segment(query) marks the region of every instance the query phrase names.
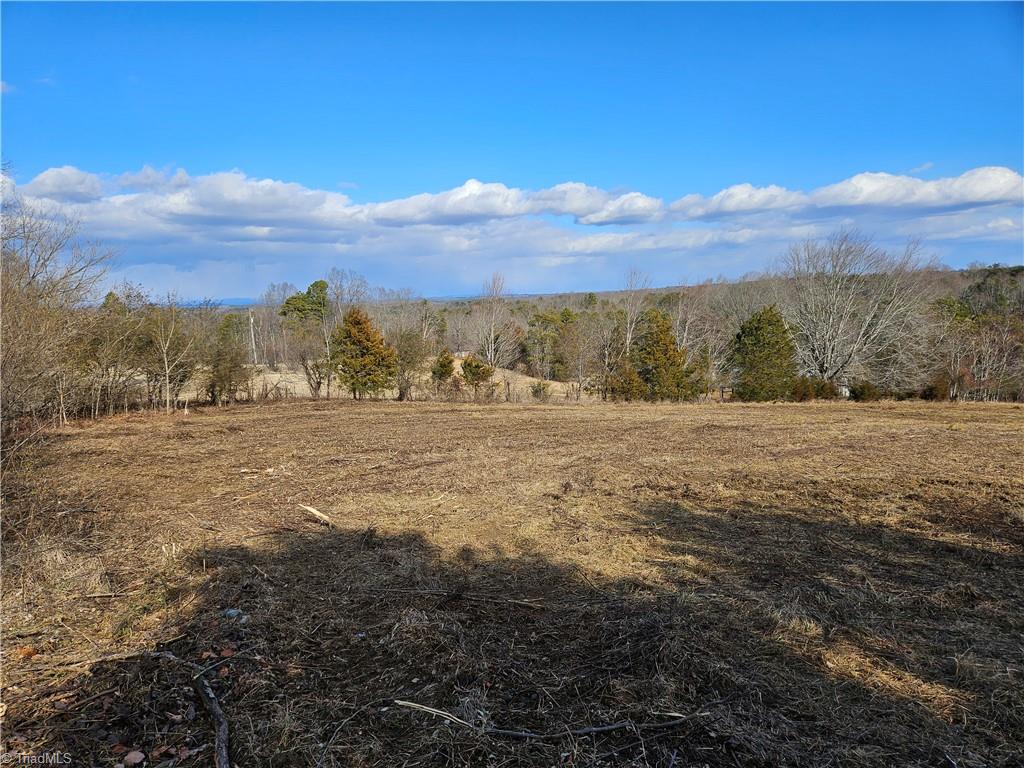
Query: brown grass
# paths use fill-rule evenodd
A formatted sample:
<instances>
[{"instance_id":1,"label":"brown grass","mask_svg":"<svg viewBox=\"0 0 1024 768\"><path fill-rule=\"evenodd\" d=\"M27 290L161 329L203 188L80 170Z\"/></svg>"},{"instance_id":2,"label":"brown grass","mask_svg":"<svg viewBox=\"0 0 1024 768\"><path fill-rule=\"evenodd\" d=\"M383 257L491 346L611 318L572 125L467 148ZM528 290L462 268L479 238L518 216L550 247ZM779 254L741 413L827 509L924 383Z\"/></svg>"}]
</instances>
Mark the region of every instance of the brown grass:
<instances>
[{"instance_id":1,"label":"brown grass","mask_svg":"<svg viewBox=\"0 0 1024 768\"><path fill-rule=\"evenodd\" d=\"M4 574L4 748L18 750L65 749L83 764L113 765L126 750L142 750L152 765L207 765L213 728L190 685L188 669L132 651L162 649L203 667L230 721L233 759L238 766L359 766L1014 765L1024 752L1024 479L1024 409L1008 405L844 404L645 406L499 406L325 402L199 410L190 416L118 418L55 434L24 470L32 482L8 489ZM299 505L312 506L336 522L328 527Z\"/></svg>"}]
</instances>

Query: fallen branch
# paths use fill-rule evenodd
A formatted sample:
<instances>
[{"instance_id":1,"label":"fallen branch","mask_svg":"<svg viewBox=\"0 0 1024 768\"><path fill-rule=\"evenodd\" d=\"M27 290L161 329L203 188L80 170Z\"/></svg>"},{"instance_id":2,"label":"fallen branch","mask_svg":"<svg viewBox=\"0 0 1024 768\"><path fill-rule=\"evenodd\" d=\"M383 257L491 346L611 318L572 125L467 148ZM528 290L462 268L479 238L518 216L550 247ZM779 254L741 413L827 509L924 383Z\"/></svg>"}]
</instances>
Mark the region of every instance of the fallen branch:
<instances>
[{"instance_id":1,"label":"fallen branch","mask_svg":"<svg viewBox=\"0 0 1024 768\"><path fill-rule=\"evenodd\" d=\"M433 715L443 718L457 724L467 727L474 728L471 724L445 711L433 708L412 702L399 700L395 700L393 704L400 706L426 712Z\"/></svg>"},{"instance_id":2,"label":"fallen branch","mask_svg":"<svg viewBox=\"0 0 1024 768\"><path fill-rule=\"evenodd\" d=\"M227 720L209 683L203 675L204 670L197 664L180 658L168 651L139 651L121 654L114 654L59 666L80 666L145 657L170 661L188 668L193 672L192 684L215 724L215 746L214 750L215 768L231 768L229 753L229 729ZM78 706L86 702L82 701Z\"/></svg>"},{"instance_id":3,"label":"fallen branch","mask_svg":"<svg viewBox=\"0 0 1024 768\"><path fill-rule=\"evenodd\" d=\"M109 694L117 690L116 688L110 688L81 700L73 702L64 709L56 711L46 719L49 720L64 715L73 710L84 706L93 701ZM60 698L66 698L69 694L63 694Z\"/></svg>"},{"instance_id":4,"label":"fallen branch","mask_svg":"<svg viewBox=\"0 0 1024 768\"><path fill-rule=\"evenodd\" d=\"M329 527L333 528L337 528L336 523L331 518L310 506L301 504L298 506L307 511L316 517L316 518Z\"/></svg>"},{"instance_id":5,"label":"fallen branch","mask_svg":"<svg viewBox=\"0 0 1024 768\"><path fill-rule=\"evenodd\" d=\"M198 664L181 659L172 653L165 651L145 652L138 655L148 655L152 658L162 658L189 667L193 672L192 684L214 722L215 726L215 737L214 756L216 768L231 768L229 753L229 730L227 720L209 683L203 675L203 670Z\"/></svg>"},{"instance_id":6,"label":"fallen branch","mask_svg":"<svg viewBox=\"0 0 1024 768\"><path fill-rule=\"evenodd\" d=\"M208 681L201 674L193 679L193 686L202 700L215 724L215 768L231 768L229 753L229 730L227 720L216 698Z\"/></svg>"}]
</instances>

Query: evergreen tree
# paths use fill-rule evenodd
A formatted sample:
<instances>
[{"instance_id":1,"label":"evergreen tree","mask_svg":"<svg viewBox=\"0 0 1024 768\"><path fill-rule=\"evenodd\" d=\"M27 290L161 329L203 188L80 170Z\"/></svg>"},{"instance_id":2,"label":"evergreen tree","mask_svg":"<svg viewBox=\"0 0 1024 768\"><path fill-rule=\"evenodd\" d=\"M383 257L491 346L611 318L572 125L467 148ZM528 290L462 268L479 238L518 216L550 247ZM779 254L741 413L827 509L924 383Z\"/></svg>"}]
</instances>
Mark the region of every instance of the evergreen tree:
<instances>
[{"instance_id":1,"label":"evergreen tree","mask_svg":"<svg viewBox=\"0 0 1024 768\"><path fill-rule=\"evenodd\" d=\"M386 344L383 336L365 312L358 308L354 308L345 313L341 326L336 331L332 340L332 361L342 384L348 388L356 400L368 395L376 395L393 385L397 372L397 356L395 350Z\"/></svg>"},{"instance_id":2,"label":"evergreen tree","mask_svg":"<svg viewBox=\"0 0 1024 768\"><path fill-rule=\"evenodd\" d=\"M559 340L565 328L577 319L576 313L567 307L559 311L553 310L542 312L535 312L529 322L525 341L527 354L532 374L538 378L565 381L568 371L568 367L559 347Z\"/></svg>"},{"instance_id":3,"label":"evergreen tree","mask_svg":"<svg viewBox=\"0 0 1024 768\"><path fill-rule=\"evenodd\" d=\"M305 292L297 292L287 297L280 307L279 314L285 318L285 327L290 337L290 348L295 360L302 368L311 392L315 398L319 397L323 385L327 384L327 395L330 396L332 372L335 356L331 346L332 337L330 331L332 323L331 308L328 292L328 283L322 279L310 284Z\"/></svg>"},{"instance_id":4,"label":"evergreen tree","mask_svg":"<svg viewBox=\"0 0 1024 768\"><path fill-rule=\"evenodd\" d=\"M428 354L427 343L419 329L410 328L401 331L394 335L394 347L396 354L396 380L398 391L398 400L403 401L412 399L413 386L417 381L424 362Z\"/></svg>"},{"instance_id":5,"label":"evergreen tree","mask_svg":"<svg viewBox=\"0 0 1024 768\"><path fill-rule=\"evenodd\" d=\"M631 401L644 399L647 395L647 386L638 374L630 358L624 357L615 368L609 378L608 391L610 398L614 401Z\"/></svg>"},{"instance_id":6,"label":"evergreen tree","mask_svg":"<svg viewBox=\"0 0 1024 768\"><path fill-rule=\"evenodd\" d=\"M281 306L280 311L281 316L321 320L329 313L328 283L323 280L317 280L310 284L305 292L298 292L288 297Z\"/></svg>"},{"instance_id":7,"label":"evergreen tree","mask_svg":"<svg viewBox=\"0 0 1024 768\"><path fill-rule=\"evenodd\" d=\"M252 372L248 364L248 350L246 346L246 322L240 314L229 313L221 319L211 341L208 360L209 372L207 387L211 402L218 404L225 402L234 402L239 391L250 381Z\"/></svg>"},{"instance_id":8,"label":"evergreen tree","mask_svg":"<svg viewBox=\"0 0 1024 768\"><path fill-rule=\"evenodd\" d=\"M763 307L742 324L733 342L732 357L735 370L735 384L733 391L736 397L745 401L787 400L794 392L794 387L798 381L794 342L781 314L775 305Z\"/></svg>"},{"instance_id":9,"label":"evergreen tree","mask_svg":"<svg viewBox=\"0 0 1024 768\"><path fill-rule=\"evenodd\" d=\"M437 357L431 369L431 378L437 387L442 386L448 382L454 374L454 358L448 348L443 348Z\"/></svg>"},{"instance_id":10,"label":"evergreen tree","mask_svg":"<svg viewBox=\"0 0 1024 768\"><path fill-rule=\"evenodd\" d=\"M645 389L644 398L653 401L665 399L674 400L694 399L699 393L701 388L698 379L687 365L686 351L678 348L671 320L665 313L658 310L648 310L644 315L642 336L632 355L632 364Z\"/></svg>"},{"instance_id":11,"label":"evergreen tree","mask_svg":"<svg viewBox=\"0 0 1024 768\"><path fill-rule=\"evenodd\" d=\"M489 381L494 372L494 367L489 365L484 361L473 355L470 355L464 359L462 366L462 376L466 383L473 388L475 398L479 393L479 387L483 384Z\"/></svg>"}]
</instances>

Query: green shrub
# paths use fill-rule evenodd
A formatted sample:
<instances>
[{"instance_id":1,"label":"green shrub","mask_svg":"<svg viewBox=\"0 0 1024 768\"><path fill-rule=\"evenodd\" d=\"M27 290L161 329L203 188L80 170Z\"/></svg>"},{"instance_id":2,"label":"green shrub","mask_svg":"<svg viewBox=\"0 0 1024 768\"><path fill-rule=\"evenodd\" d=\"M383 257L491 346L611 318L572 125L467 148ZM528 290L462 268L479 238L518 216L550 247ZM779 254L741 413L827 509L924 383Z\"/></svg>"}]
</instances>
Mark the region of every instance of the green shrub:
<instances>
[{"instance_id":1,"label":"green shrub","mask_svg":"<svg viewBox=\"0 0 1024 768\"><path fill-rule=\"evenodd\" d=\"M792 399L801 402L811 401L817 399L838 399L841 395L838 386L833 382L816 377L800 376L793 385Z\"/></svg>"},{"instance_id":2,"label":"green shrub","mask_svg":"<svg viewBox=\"0 0 1024 768\"><path fill-rule=\"evenodd\" d=\"M881 400L885 393L873 383L867 380L856 380L850 384L850 399L860 402L871 402Z\"/></svg>"},{"instance_id":3,"label":"green shrub","mask_svg":"<svg viewBox=\"0 0 1024 768\"><path fill-rule=\"evenodd\" d=\"M436 386L441 386L450 380L454 373L454 358L448 348L443 348L437 357L431 369L431 377Z\"/></svg>"},{"instance_id":4,"label":"green shrub","mask_svg":"<svg viewBox=\"0 0 1024 768\"><path fill-rule=\"evenodd\" d=\"M817 378L813 378L815 399L819 399L834 400L843 397L837 384L829 380Z\"/></svg>"},{"instance_id":5,"label":"green shrub","mask_svg":"<svg viewBox=\"0 0 1024 768\"><path fill-rule=\"evenodd\" d=\"M479 398L481 390L481 386L488 383L494 372L494 368L482 360L473 355L469 355L464 360L462 364L462 377L466 384L473 388L475 397Z\"/></svg>"},{"instance_id":6,"label":"green shrub","mask_svg":"<svg viewBox=\"0 0 1024 768\"><path fill-rule=\"evenodd\" d=\"M548 382L544 381L536 381L531 385L530 390L532 397L538 401L545 402L550 398L550 386Z\"/></svg>"},{"instance_id":7,"label":"green shrub","mask_svg":"<svg viewBox=\"0 0 1024 768\"><path fill-rule=\"evenodd\" d=\"M626 357L618 365L610 378L609 387L609 395L613 401L631 401L644 399L648 392L647 387L630 360Z\"/></svg>"},{"instance_id":8,"label":"green shrub","mask_svg":"<svg viewBox=\"0 0 1024 768\"><path fill-rule=\"evenodd\" d=\"M920 392L921 399L936 401L948 401L951 396L951 384L948 376L944 374L939 374L932 379Z\"/></svg>"}]
</instances>

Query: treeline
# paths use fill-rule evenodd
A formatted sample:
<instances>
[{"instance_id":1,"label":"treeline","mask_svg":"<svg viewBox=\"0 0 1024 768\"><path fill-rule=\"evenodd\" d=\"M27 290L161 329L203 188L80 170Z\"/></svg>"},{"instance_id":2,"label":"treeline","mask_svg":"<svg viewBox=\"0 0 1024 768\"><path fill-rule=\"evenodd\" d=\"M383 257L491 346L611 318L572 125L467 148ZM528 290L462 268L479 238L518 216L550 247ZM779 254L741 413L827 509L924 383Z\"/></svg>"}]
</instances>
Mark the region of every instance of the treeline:
<instances>
[{"instance_id":1,"label":"treeline","mask_svg":"<svg viewBox=\"0 0 1024 768\"><path fill-rule=\"evenodd\" d=\"M0 392L5 448L8 453L45 425L142 408L172 410L198 400L217 403L291 396L292 390L271 382L268 371L300 372L312 397L505 398L492 379L496 370L515 370L536 378L531 395L546 400L555 380L569 399L676 401L732 397L745 400L910 397L951 400L1024 400L1024 267L990 267L959 273L938 269L921 258L915 244L895 255L850 232L794 245L771 274L745 280L657 290L635 271L621 292L526 298L508 297L501 275L495 275L474 300L433 302L402 292L374 289L355 273L337 269L302 290L287 284L271 285L256 306L228 311L210 302L186 305L173 296L153 297L130 285L96 297L109 254L96 245L81 242L73 222L36 212L15 199L6 201L3 213L3 344L0 353Z\"/></svg>"}]
</instances>

